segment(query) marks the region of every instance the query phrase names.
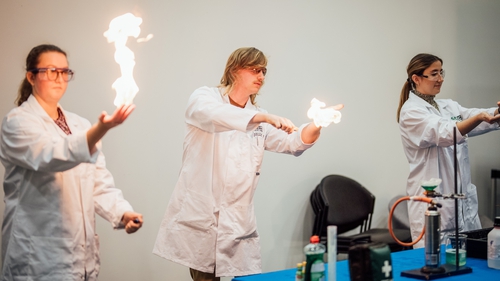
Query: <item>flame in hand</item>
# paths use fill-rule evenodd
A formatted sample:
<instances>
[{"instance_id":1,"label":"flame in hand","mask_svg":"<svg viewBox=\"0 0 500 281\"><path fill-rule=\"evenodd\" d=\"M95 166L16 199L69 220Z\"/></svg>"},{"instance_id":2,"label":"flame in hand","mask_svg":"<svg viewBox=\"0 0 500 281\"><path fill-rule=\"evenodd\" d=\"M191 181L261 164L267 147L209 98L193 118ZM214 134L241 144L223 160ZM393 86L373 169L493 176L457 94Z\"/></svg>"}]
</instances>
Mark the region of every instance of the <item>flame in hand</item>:
<instances>
[{"instance_id":1,"label":"flame in hand","mask_svg":"<svg viewBox=\"0 0 500 281\"><path fill-rule=\"evenodd\" d=\"M315 98L311 99L311 106L307 113L308 118L313 119L314 123L317 127L326 127L333 122L334 123L339 123L341 118L341 113L332 107L322 108L326 106L323 102L320 101Z\"/></svg>"},{"instance_id":2,"label":"flame in hand","mask_svg":"<svg viewBox=\"0 0 500 281\"><path fill-rule=\"evenodd\" d=\"M108 43L114 42L116 50L114 56L115 60L120 66L122 76L117 79L112 85L112 87L116 92L116 97L113 104L116 106L132 104L133 100L139 89L133 77L133 69L135 65L135 54L125 45L129 36L138 37L141 31L140 26L143 18L136 17L131 12L115 18L110 22L108 30L103 34L107 39Z\"/></svg>"}]
</instances>

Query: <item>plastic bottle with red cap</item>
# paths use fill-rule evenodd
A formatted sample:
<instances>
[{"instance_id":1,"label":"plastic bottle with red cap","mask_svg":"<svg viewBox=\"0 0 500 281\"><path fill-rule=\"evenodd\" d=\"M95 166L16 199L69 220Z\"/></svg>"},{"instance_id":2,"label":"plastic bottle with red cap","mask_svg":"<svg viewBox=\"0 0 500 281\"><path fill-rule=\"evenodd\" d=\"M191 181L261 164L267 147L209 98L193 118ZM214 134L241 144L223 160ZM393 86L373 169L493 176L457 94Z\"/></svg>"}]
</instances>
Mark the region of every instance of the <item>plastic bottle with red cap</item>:
<instances>
[{"instance_id":1,"label":"plastic bottle with red cap","mask_svg":"<svg viewBox=\"0 0 500 281\"><path fill-rule=\"evenodd\" d=\"M315 235L310 238L310 243L304 247L304 252L306 256L306 268L305 272L304 281L325 281L325 273L324 254L327 248L323 244L319 243L320 240L318 236Z\"/></svg>"}]
</instances>

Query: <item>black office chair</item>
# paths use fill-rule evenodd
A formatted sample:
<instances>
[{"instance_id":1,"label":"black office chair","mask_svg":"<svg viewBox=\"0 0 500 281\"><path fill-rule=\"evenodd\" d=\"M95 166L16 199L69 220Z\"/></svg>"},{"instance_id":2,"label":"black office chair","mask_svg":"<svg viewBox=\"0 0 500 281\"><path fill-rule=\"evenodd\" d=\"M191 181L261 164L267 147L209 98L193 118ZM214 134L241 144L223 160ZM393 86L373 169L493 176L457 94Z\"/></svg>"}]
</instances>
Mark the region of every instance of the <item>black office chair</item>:
<instances>
[{"instance_id":1,"label":"black office chair","mask_svg":"<svg viewBox=\"0 0 500 281\"><path fill-rule=\"evenodd\" d=\"M371 228L371 224L375 201L375 196L360 184L352 179L339 175L328 175L322 179L320 183L310 196L311 204L315 213L315 220L313 228L313 235L318 235L323 243L326 243L327 229L327 225L336 225L338 237L337 244L337 249L338 253L347 253L351 243L356 240L363 240L377 242L384 242L389 245L392 252L400 251L406 249L395 241L390 234L387 228ZM410 232L397 229L394 231L396 236L403 242L411 242ZM353 235L339 235L359 227L359 234Z\"/></svg>"},{"instance_id":2,"label":"black office chair","mask_svg":"<svg viewBox=\"0 0 500 281\"><path fill-rule=\"evenodd\" d=\"M317 197L320 196L318 192L317 191L319 185L311 192L310 199L310 203L312 208L315 215L315 218L313 226L313 235L317 235L318 232L319 234L319 230L321 219L319 219L319 214L323 214L324 213L321 208L321 199Z\"/></svg>"}]
</instances>

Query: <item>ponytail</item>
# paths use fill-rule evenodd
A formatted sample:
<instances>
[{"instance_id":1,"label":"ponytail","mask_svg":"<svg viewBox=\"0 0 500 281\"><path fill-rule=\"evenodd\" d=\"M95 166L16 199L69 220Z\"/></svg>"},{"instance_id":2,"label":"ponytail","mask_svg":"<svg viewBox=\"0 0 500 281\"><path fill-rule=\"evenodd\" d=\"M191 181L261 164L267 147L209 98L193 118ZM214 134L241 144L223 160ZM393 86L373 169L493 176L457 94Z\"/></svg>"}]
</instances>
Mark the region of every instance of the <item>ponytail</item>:
<instances>
[{"instance_id":1,"label":"ponytail","mask_svg":"<svg viewBox=\"0 0 500 281\"><path fill-rule=\"evenodd\" d=\"M23 81L22 81L18 91L18 96L15 103L16 103L17 106L19 106L28 99L32 92L32 86L29 82L27 78L25 77Z\"/></svg>"},{"instance_id":2,"label":"ponytail","mask_svg":"<svg viewBox=\"0 0 500 281\"><path fill-rule=\"evenodd\" d=\"M402 91L401 89L399 104L397 111L397 122L399 123L400 116L400 112L403 105L408 99L409 97L409 93L411 89L410 84L408 81L410 79L407 79L407 80L403 86Z\"/></svg>"}]
</instances>

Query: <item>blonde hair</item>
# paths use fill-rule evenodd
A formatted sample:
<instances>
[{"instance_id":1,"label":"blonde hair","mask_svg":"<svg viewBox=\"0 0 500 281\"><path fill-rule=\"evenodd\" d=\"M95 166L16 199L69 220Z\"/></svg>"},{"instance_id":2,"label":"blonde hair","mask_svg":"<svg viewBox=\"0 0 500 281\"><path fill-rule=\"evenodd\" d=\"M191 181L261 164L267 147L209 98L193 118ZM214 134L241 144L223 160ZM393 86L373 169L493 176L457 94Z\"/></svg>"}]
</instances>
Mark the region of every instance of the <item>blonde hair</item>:
<instances>
[{"instance_id":1,"label":"blonde hair","mask_svg":"<svg viewBox=\"0 0 500 281\"><path fill-rule=\"evenodd\" d=\"M421 53L413 57L409 63L407 67L407 80L404 84L402 89L400 95L399 105L397 111L397 121L399 124L400 112L403 105L409 97L410 90L415 89L415 85L412 79L413 75L421 76L426 69L431 66L434 62L439 61L443 63L442 59L434 55L425 53Z\"/></svg>"},{"instance_id":2,"label":"blonde hair","mask_svg":"<svg viewBox=\"0 0 500 281\"><path fill-rule=\"evenodd\" d=\"M236 50L230 55L227 61L224 73L220 81L220 86L227 88L225 94L229 94L230 90L231 91L236 79L235 74L239 69L254 67L258 68L267 66L267 58L261 51L256 48L252 47L244 47ZM250 97L251 103L255 105L255 99L257 94L252 94Z\"/></svg>"}]
</instances>

